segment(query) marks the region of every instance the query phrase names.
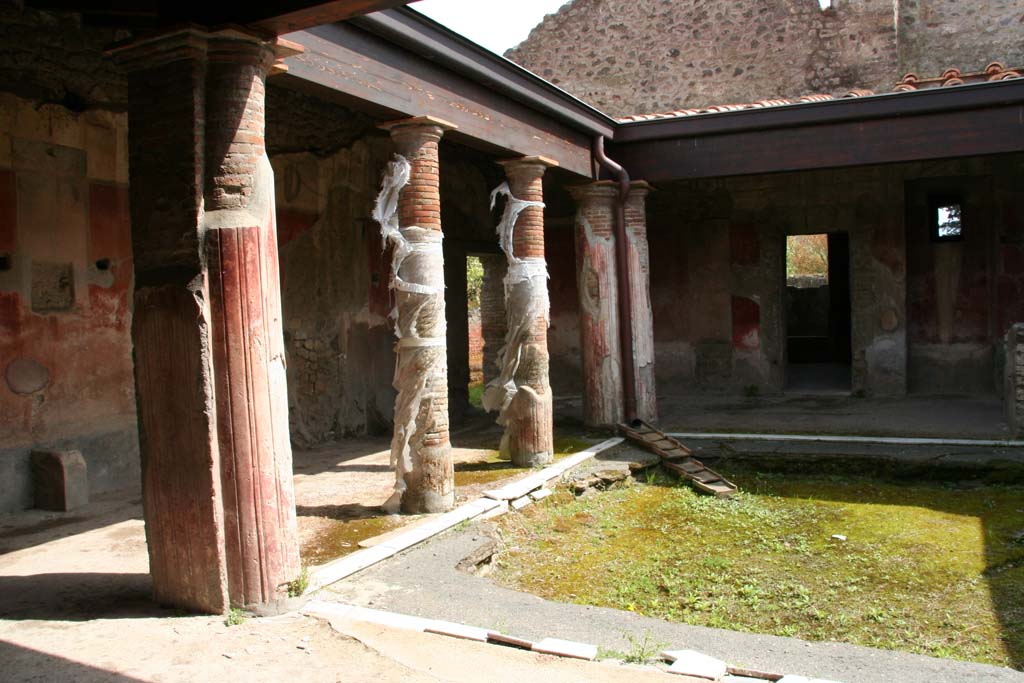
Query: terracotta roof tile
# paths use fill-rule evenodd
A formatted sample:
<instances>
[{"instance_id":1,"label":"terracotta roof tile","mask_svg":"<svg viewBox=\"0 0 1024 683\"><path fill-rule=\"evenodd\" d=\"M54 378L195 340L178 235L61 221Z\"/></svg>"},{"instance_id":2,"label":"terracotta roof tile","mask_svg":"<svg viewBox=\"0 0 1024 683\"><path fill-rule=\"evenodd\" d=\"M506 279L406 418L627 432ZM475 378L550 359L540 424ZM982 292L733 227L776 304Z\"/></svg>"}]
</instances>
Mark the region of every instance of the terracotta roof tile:
<instances>
[{"instance_id":1,"label":"terracotta roof tile","mask_svg":"<svg viewBox=\"0 0 1024 683\"><path fill-rule=\"evenodd\" d=\"M1024 67L1009 69L999 62L992 62L983 71L964 74L957 68L946 69L940 77L923 79L912 73L906 74L892 92L904 92L937 87L947 87L991 81L1005 80L1024 77ZM752 103L714 105L702 108L689 108L660 113L638 114L620 117L616 120L626 123L685 117L701 114L719 113L772 107L803 103L822 102L837 99L833 95L816 93L804 95L794 99L779 98L763 99ZM873 90L855 88L840 97L844 99L876 95Z\"/></svg>"},{"instance_id":2,"label":"terracotta roof tile","mask_svg":"<svg viewBox=\"0 0 1024 683\"><path fill-rule=\"evenodd\" d=\"M923 79L913 73L906 74L900 82L894 87L894 92L902 92L941 87L947 87L991 81L1007 80L1024 76L1024 67L1009 69L999 62L992 62L983 71L968 73L963 73L957 68L946 69L939 77Z\"/></svg>"}]
</instances>

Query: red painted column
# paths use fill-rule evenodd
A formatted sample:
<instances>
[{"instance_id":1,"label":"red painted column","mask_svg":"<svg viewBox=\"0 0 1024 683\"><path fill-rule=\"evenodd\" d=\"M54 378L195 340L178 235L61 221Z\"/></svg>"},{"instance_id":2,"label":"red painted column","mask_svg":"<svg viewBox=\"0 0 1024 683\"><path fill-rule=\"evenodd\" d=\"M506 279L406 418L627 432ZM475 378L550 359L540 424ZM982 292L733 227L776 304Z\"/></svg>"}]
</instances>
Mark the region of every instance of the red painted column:
<instances>
[{"instance_id":1,"label":"red painted column","mask_svg":"<svg viewBox=\"0 0 1024 683\"><path fill-rule=\"evenodd\" d=\"M654 423L658 421L655 380L655 362L652 307L650 293L650 264L646 222L646 199L652 187L646 181L633 181L625 208L626 233L628 241L628 257L631 281L633 348L634 352L636 412L638 418Z\"/></svg>"},{"instance_id":2,"label":"red painted column","mask_svg":"<svg viewBox=\"0 0 1024 683\"><path fill-rule=\"evenodd\" d=\"M577 280L580 308L580 328L584 381L583 408L585 424L589 426L614 426L622 421L624 414L620 346L618 328L618 293L615 263L614 217L618 185L610 181L600 181L567 188L577 203L575 223Z\"/></svg>"},{"instance_id":3,"label":"red painted column","mask_svg":"<svg viewBox=\"0 0 1024 683\"><path fill-rule=\"evenodd\" d=\"M401 265L397 274L404 282L424 287L433 294L395 289L398 328L402 335L396 347L395 387L397 391L392 458L396 462L401 511L408 513L444 512L454 507L454 472L449 435L446 331L440 199L438 143L449 124L425 116L386 124L398 153L410 163L411 169L408 183L400 192L398 202L398 222L402 238L415 248Z\"/></svg>"},{"instance_id":4,"label":"red painted column","mask_svg":"<svg viewBox=\"0 0 1024 683\"><path fill-rule=\"evenodd\" d=\"M501 449L517 466L530 467L547 464L553 461L553 414L552 395L549 380L549 357L547 345L549 318L544 242L544 208L539 205L529 205L522 209L515 221L506 284L506 337L505 354L516 353L515 369L511 377L517 389L506 410L502 411L505 422L505 432ZM532 156L500 162L504 167L510 191L515 200L543 203L543 174L547 168L557 164L542 157ZM519 262L541 263L545 268L543 274L529 277L519 270ZM530 307L542 300L544 305L538 306ZM523 318L535 313L531 320ZM510 361L503 358L506 367Z\"/></svg>"},{"instance_id":5,"label":"red painted column","mask_svg":"<svg viewBox=\"0 0 1024 683\"><path fill-rule=\"evenodd\" d=\"M187 30L139 42L115 54L129 74L129 107L132 221L135 268L135 315L133 325L145 517L155 595L160 602L217 613L231 606L265 605L286 596L286 584L299 575L299 561L288 427L272 171L263 145L265 76L275 57L270 46L260 39L234 31Z\"/></svg>"}]
</instances>

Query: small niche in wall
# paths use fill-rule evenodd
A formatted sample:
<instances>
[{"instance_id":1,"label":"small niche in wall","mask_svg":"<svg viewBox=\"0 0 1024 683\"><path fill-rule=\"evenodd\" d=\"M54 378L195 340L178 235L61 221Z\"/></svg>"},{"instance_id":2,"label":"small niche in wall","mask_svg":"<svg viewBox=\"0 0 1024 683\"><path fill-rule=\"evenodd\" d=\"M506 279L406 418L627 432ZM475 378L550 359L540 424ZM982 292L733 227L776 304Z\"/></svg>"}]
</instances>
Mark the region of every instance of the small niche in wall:
<instances>
[{"instance_id":1,"label":"small niche in wall","mask_svg":"<svg viewBox=\"0 0 1024 683\"><path fill-rule=\"evenodd\" d=\"M963 201L958 195L943 195L931 197L929 202L930 218L929 222L931 239L936 242L945 242L962 241L964 233L963 216Z\"/></svg>"},{"instance_id":2,"label":"small niche in wall","mask_svg":"<svg viewBox=\"0 0 1024 683\"><path fill-rule=\"evenodd\" d=\"M0 272L4 272L9 271L13 268L13 263L12 256L8 253L0 253Z\"/></svg>"},{"instance_id":3,"label":"small niche in wall","mask_svg":"<svg viewBox=\"0 0 1024 683\"><path fill-rule=\"evenodd\" d=\"M69 263L47 263L33 262L31 274L31 293L32 311L39 313L57 312L70 310L74 306L75 298L73 265Z\"/></svg>"}]
</instances>

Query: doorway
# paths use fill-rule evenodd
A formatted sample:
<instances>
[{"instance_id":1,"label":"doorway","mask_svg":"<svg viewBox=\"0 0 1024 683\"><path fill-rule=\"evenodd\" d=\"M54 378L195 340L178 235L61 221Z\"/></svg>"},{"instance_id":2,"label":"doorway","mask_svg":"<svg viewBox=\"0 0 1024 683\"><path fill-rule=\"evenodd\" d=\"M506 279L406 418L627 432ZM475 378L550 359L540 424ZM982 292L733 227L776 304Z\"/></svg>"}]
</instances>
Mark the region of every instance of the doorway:
<instances>
[{"instance_id":1,"label":"doorway","mask_svg":"<svg viewBox=\"0 0 1024 683\"><path fill-rule=\"evenodd\" d=\"M847 233L822 233L818 234L788 236L786 247L786 294L785 299L787 343L786 391L802 393L831 392L849 392L851 388L851 332L850 261L849 238Z\"/></svg>"}]
</instances>

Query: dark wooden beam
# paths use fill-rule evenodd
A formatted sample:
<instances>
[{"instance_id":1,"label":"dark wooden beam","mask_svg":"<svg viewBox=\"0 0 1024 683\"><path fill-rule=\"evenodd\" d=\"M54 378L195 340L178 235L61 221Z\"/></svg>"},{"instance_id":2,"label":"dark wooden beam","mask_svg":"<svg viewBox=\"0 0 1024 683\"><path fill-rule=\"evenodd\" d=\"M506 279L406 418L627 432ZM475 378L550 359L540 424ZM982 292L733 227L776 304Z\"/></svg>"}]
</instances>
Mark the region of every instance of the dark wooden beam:
<instances>
[{"instance_id":1,"label":"dark wooden beam","mask_svg":"<svg viewBox=\"0 0 1024 683\"><path fill-rule=\"evenodd\" d=\"M130 28L141 26L156 29L188 23L211 27L232 24L246 27L264 34L277 35L353 18L362 15L409 4L418 0L336 0L332 1L294 0L279 2L266 1L186 3L169 0L111 0L107 2L99 0L26 0L26 5L39 9L81 13L87 22Z\"/></svg>"},{"instance_id":2,"label":"dark wooden beam","mask_svg":"<svg viewBox=\"0 0 1024 683\"><path fill-rule=\"evenodd\" d=\"M506 156L539 155L556 160L562 168L579 175L590 176L590 134L576 129L498 91L402 48L391 42L349 24L333 24L290 34L286 38L303 46L304 53L285 59L289 75L276 82L286 86L302 80L307 88L311 84L340 96L346 105L382 119L412 116L433 116L455 124L458 128L444 137L494 154Z\"/></svg>"},{"instance_id":3,"label":"dark wooden beam","mask_svg":"<svg viewBox=\"0 0 1024 683\"><path fill-rule=\"evenodd\" d=\"M860 112L860 118L846 116L847 112L828 112L826 104L800 120L792 120L783 125L772 125L780 115L794 117L796 113L754 109L740 127L736 122L706 116L686 127L686 119L670 120L674 135L652 134L640 140L634 131L631 142L625 128L618 131L610 153L629 170L631 176L655 182L691 178L716 177L890 163L1024 151L1024 80L992 86L1004 88L996 98L969 106L975 94L959 88L948 88L949 108L923 108L910 112L912 102L900 102L897 95L881 103L889 113L872 117L867 110Z\"/></svg>"},{"instance_id":4,"label":"dark wooden beam","mask_svg":"<svg viewBox=\"0 0 1024 683\"><path fill-rule=\"evenodd\" d=\"M301 1L281 3L258 2L254 3L226 3L230 13L236 17L230 20L235 23L242 23L276 35L303 30L317 26L341 21L362 15L406 5L418 0L336 0L332 2L305 2Z\"/></svg>"}]
</instances>

